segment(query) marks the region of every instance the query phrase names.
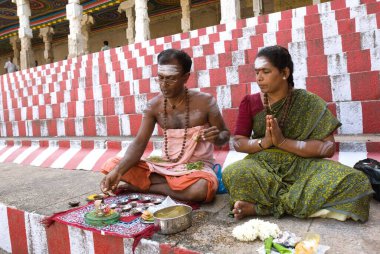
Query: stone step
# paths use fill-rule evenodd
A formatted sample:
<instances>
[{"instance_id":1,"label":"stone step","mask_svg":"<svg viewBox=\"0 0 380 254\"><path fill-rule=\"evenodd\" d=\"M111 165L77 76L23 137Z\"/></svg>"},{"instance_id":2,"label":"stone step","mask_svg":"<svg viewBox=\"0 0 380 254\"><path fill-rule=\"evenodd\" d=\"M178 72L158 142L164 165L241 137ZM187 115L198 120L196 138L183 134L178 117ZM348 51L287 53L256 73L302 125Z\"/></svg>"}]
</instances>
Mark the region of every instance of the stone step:
<instances>
[{"instance_id":1,"label":"stone step","mask_svg":"<svg viewBox=\"0 0 380 254\"><path fill-rule=\"evenodd\" d=\"M76 85L85 82L91 83L88 85L121 81L129 81L148 78L157 74L157 64L145 64L144 67L137 67L130 69L123 67L120 62L116 62L110 67L104 63L100 67L95 69L91 66L85 69L79 69L71 74L61 75L57 74L50 76L44 76L36 78L34 82L30 81L24 82L15 80L9 83L3 83L2 88L3 92L12 92L25 93L25 89L29 90L29 96L33 89L36 91L41 89L48 90L47 88L39 86L52 86L57 82L64 83L68 80ZM377 42L380 38L379 29L374 29L361 33L352 33L341 35L329 36L331 37L313 39L308 41L292 42L288 40L281 42L290 49L292 54L297 54L296 49L300 48L307 57L311 57L325 55L325 56L345 53L349 51L372 49L379 46ZM248 36L237 40L232 40L233 44L224 45L223 53L216 54L212 44L203 46L197 49L202 53L196 53L202 56L194 57L194 61L193 70L204 70L207 66L208 70L219 66L213 63L220 58L228 60L229 58L236 59L235 61L247 61L252 63L257 52L257 48L265 45L263 37ZM272 44L275 44L277 38L272 38ZM230 59L230 65L234 65L234 61ZM242 54L247 55L242 58Z\"/></svg>"},{"instance_id":2,"label":"stone step","mask_svg":"<svg viewBox=\"0 0 380 254\"><path fill-rule=\"evenodd\" d=\"M47 115L46 108L42 107L35 111L34 120L19 120L0 122L0 132L2 137L28 137L68 136L72 137L79 136L136 136L142 121L142 107L140 113L129 113L125 114L121 111L116 115L114 105L110 99L111 106L98 104L100 108L108 111L98 112L93 108L91 109L92 104L81 104L83 112L77 115L77 108L76 104L67 104L63 111L57 107ZM338 130L340 134L373 134L380 133L380 123L377 116L380 115L380 100L369 100L367 101L352 101L333 103L328 104L330 111L341 121L342 125ZM241 102L238 98L234 98L234 108L230 100L224 100L225 94L223 91L218 94L218 103L221 108L221 112L228 128L234 132L238 111L237 105ZM154 133L162 133L158 127ZM235 94L239 94L239 90L235 90ZM240 94L239 98L245 94ZM22 116L14 115L18 118Z\"/></svg>"},{"instance_id":3,"label":"stone step","mask_svg":"<svg viewBox=\"0 0 380 254\"><path fill-rule=\"evenodd\" d=\"M376 20L375 16L372 15L377 13L373 13L366 16L356 16L352 14L353 19L349 19L347 20L355 21L356 18L363 18L362 23L364 24L362 25L358 24L357 29L361 31L366 31L370 28L375 26L376 28ZM306 31L306 38L312 38L320 33L322 33L321 31L322 27L318 26L318 27L311 25L310 29L310 36L307 36L308 32ZM99 56L103 56L104 59L104 54L110 54L111 50L110 52L105 51L107 52L96 53L89 55L91 57L85 56L81 57L82 61L79 61L75 63L78 64L83 64L83 59L87 59L87 61L92 61L92 60L91 56L97 56L94 58L99 58ZM335 27L331 25L331 20L327 20L326 23L330 26L326 28L323 30L328 30L333 32L334 35L334 30L338 30L336 28L344 27L351 24L342 23L333 29L331 29ZM138 58L138 56L134 56L130 54L128 54L125 58L129 59L132 66L130 67L137 67L132 65L140 65L140 67L144 66L144 64L138 64L138 62L142 62L141 61L137 61L137 63L134 63L133 58ZM268 39L267 40L270 41L274 41L269 39L273 39L273 33L269 33L273 30L273 31L276 31L276 29L272 30L260 29L264 31L261 32L270 32L265 34ZM237 28L237 29L231 31L226 31L230 33L230 36L227 36L228 39L228 37L232 37L231 33L234 31L238 36L242 34L244 35L244 33L241 28ZM116 55L118 51L114 48L113 54L108 56L110 57L114 56L112 61L120 61L119 57L116 56ZM42 70L39 74L39 72L35 72L33 73L33 77L37 77L42 75L46 75L46 70ZM150 52L149 57L151 58L148 62L154 61L154 59L152 59L152 55L158 54L160 51L164 49L165 48L161 48L156 52ZM190 55L193 55L194 51L200 50L196 48L196 47L200 47L202 45L196 46L201 43L195 43L195 50L191 48L187 51L189 51ZM186 48L186 45L179 44L181 45L167 45L164 47L175 47L177 46L182 48ZM323 32L323 37L327 37L331 36L331 32ZM245 35L250 34L252 35L252 31L249 30L250 29L252 30L254 28L248 28L247 26L247 30ZM292 34L292 30L289 31L291 32L286 31L282 31L284 35L288 35ZM204 42L206 40L201 39L202 34L201 36L192 38L195 39L199 39L199 40ZM279 42L276 42L280 44L281 44L281 40L283 40L280 35ZM118 52L124 54L124 52L120 51L121 47ZM352 31L352 27L350 30L345 31L345 32L350 31ZM250 23L249 20L251 19L247 19L247 22ZM80 66L76 66L74 68L76 69ZM355 27L355 22L350 25L354 25ZM344 20L340 20L341 22L346 21ZM296 32L297 34L296 29L292 29ZM66 68L65 71L66 71L70 70ZM303 34L302 38L305 37ZM375 3L373 4L377 4L379 3ZM296 22L294 23L298 23L300 22ZM301 33L302 35L302 31L300 31ZM220 33L216 33L217 35ZM315 18L311 19L314 20ZM146 51L145 56L147 53ZM242 22L245 20L241 21ZM285 27L288 28L290 27Z\"/></svg>"},{"instance_id":4,"label":"stone step","mask_svg":"<svg viewBox=\"0 0 380 254\"><path fill-rule=\"evenodd\" d=\"M70 209L68 202L73 201L81 201L81 206L87 204L86 197L95 193L99 193L99 183L103 175L98 172L89 172L81 170L61 170L30 166L1 163L0 168L1 175L8 180L2 181L0 197L0 226L2 230L0 244L0 253L53 253L57 252L66 253L127 253L132 253L133 239L105 235L56 222L47 229L40 221L54 213ZM138 245L135 253L151 254L156 253L172 253L193 254L198 253L177 245L172 247L170 239L142 239ZM7 187L5 182L16 187L9 196L11 188Z\"/></svg>"},{"instance_id":5,"label":"stone step","mask_svg":"<svg viewBox=\"0 0 380 254\"><path fill-rule=\"evenodd\" d=\"M113 97L108 94L103 94L103 98L93 99L93 97L86 96L86 100L78 100L73 97L61 96L59 100L55 103L0 110L0 122L25 121L50 119L57 118L78 117L101 116L131 114L141 114L149 100L159 93L145 93L144 94L117 96ZM306 79L306 89L311 92L318 94L323 99L330 104L331 110L335 112L336 105L368 103L377 103L380 97L379 80L379 71L375 72L365 72L352 75L324 76ZM259 92L259 88L255 82L250 82L231 85L223 85L199 88L190 88L213 95L216 99L220 110L237 108L245 95Z\"/></svg>"},{"instance_id":6,"label":"stone step","mask_svg":"<svg viewBox=\"0 0 380 254\"><path fill-rule=\"evenodd\" d=\"M80 201L82 206L86 204L86 197L99 191L99 183L103 176L100 172L77 170L59 170L32 166L18 165L11 163L1 163L0 168L0 174L6 181L0 181L0 226L2 230L0 245L1 253L54 253L58 250L62 253L120 253L131 254L132 240L108 235L104 235L60 223L56 223L47 229L40 223L41 219L56 213L69 209L68 202L73 201ZM216 253L220 254L239 253L250 253L263 246L263 242L258 240L253 242L238 242L232 235L233 228L247 221L248 219L238 222L227 216L230 209L228 194L218 195L212 204L202 204L199 210L193 210L193 224L191 228L175 235L167 235L156 234L150 239L142 239L135 253L144 254L162 253L185 254ZM369 221L365 223L356 223L349 221L343 223L335 220L319 219L300 219L289 216L278 219L268 216L260 219L277 224L281 230L286 230L301 236L311 231L322 235L320 244L330 246L330 253L377 253L378 248L377 239L372 237L373 241L368 241L368 237L380 227L380 203L372 200L370 206Z\"/></svg>"},{"instance_id":7,"label":"stone step","mask_svg":"<svg viewBox=\"0 0 380 254\"><path fill-rule=\"evenodd\" d=\"M18 164L57 168L90 170L95 171L99 171L103 163L108 159L115 156L123 156L126 150L133 140L133 138L115 138L111 137L105 138L87 136L84 138L78 138L72 139L64 138L18 139L20 138L10 140L6 138L0 140L0 162L16 163ZM376 159L380 159L380 134L375 135L336 136L337 141L337 151L332 159L344 163L350 167L359 160L368 157ZM229 165L235 161L243 158L247 154L234 152L231 144L220 148L216 148L214 154L217 163L221 164L223 168ZM153 137L144 153L144 157L148 157L151 155L161 155L162 137Z\"/></svg>"},{"instance_id":8,"label":"stone step","mask_svg":"<svg viewBox=\"0 0 380 254\"><path fill-rule=\"evenodd\" d=\"M4 109L18 108L74 101L78 100L82 101L90 99L114 97L118 95L137 94L142 93L159 92L159 86L153 78L134 79L137 75L137 71L127 73L122 71L114 73L113 78L105 76L103 79L108 79L109 83L104 80L103 85L93 85L92 73L88 73L89 77L71 81L63 81L29 87L1 93ZM380 70L380 47L363 50L354 50L336 54L324 55L315 55L308 57L302 57L304 53L308 51L307 45L303 44L292 44L289 49L293 54L293 60L296 67L294 72L294 76L296 87L302 88L306 88L306 80L312 78L320 78L329 74L331 80L336 80L338 76L346 81L344 86L350 86L349 82L350 76L362 75L361 73ZM194 59L194 63L197 67L197 71L193 72L187 84L189 88L204 87L209 87L228 84L235 84L247 82L255 82L255 75L252 64L254 60L255 50L249 49L233 52L229 54L219 54L212 58L200 57ZM142 74L143 77L148 77L156 75L156 66L152 66L149 70L149 74ZM133 79L134 82L125 81ZM376 88L376 78L374 86Z\"/></svg>"},{"instance_id":9,"label":"stone step","mask_svg":"<svg viewBox=\"0 0 380 254\"><path fill-rule=\"evenodd\" d=\"M287 30L275 33L266 33L257 35L248 32L244 34L242 30L237 30L237 35L226 40L204 45L200 45L188 48L184 45L174 45L175 48L182 48L194 57L209 55L207 52L221 53L228 52L232 47L231 51L246 49L248 44L257 45L257 47L272 45L277 43L281 45L287 46L287 43L296 42L306 42L310 40L321 39L322 37L328 48L329 44L329 41L338 39L329 37L344 36L339 40L343 40L343 48L348 42L348 34L357 32L352 24L346 24L352 28L346 29L339 29L341 34L337 34L338 28L330 29L332 33L323 34L320 26L311 27L310 32L311 30L310 36L301 35L300 40L292 40L292 32L297 30ZM109 56L112 65L111 69L115 71L121 69L127 70L125 69L141 68L147 65L155 64L155 57L151 54L146 57L121 59L115 55L113 57ZM105 62L104 56L100 60L98 56L100 55L110 53L108 52L97 53L96 61L92 59L91 55L81 57L88 59L90 66L86 67L87 65L74 66L74 69L67 68L62 71L67 72L73 72L74 77L81 77L81 72L83 76L88 72L93 70L93 64L97 61L101 61L100 65L104 66ZM61 74L63 79L68 76L61 73L49 75L46 76L46 70L43 72L33 74L34 80L23 80L17 79L17 82L20 86L40 84L41 80L41 76L45 76L49 80L55 80L60 79ZM363 33L373 32L373 29L377 27L380 28L380 25L373 24L372 26L368 23L365 30L360 32ZM237 40L236 44L225 44L225 43ZM371 44L373 45L376 41L376 38L372 38ZM362 49L368 47L368 43L363 43L366 44ZM369 35L365 39L371 39L371 34ZM80 65L85 63L79 62ZM226 51L226 45L228 49ZM162 50L161 48L158 52Z\"/></svg>"}]
</instances>

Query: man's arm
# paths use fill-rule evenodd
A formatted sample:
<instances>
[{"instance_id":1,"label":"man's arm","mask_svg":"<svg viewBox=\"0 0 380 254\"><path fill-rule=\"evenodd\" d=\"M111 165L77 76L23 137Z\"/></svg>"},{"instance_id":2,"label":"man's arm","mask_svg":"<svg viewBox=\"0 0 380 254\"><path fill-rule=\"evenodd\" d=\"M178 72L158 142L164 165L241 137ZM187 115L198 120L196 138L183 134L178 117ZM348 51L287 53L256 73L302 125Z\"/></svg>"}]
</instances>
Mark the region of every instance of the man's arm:
<instances>
[{"instance_id":1,"label":"man's arm","mask_svg":"<svg viewBox=\"0 0 380 254\"><path fill-rule=\"evenodd\" d=\"M230 132L227 128L221 114L215 99L214 97L210 96L209 102L208 121L211 127L211 128L205 130L203 135L202 138L211 142L218 146L221 146L228 142L230 138Z\"/></svg>"},{"instance_id":2,"label":"man's arm","mask_svg":"<svg viewBox=\"0 0 380 254\"><path fill-rule=\"evenodd\" d=\"M101 185L101 191L106 192L112 190L116 188L120 180L121 176L125 174L128 170L139 162L142 156L151 136L154 129L156 123L156 119L152 111L152 108L149 103L147 108L144 112L142 122L138 133L136 137L128 148L126 152L118 165L102 180Z\"/></svg>"}]
</instances>

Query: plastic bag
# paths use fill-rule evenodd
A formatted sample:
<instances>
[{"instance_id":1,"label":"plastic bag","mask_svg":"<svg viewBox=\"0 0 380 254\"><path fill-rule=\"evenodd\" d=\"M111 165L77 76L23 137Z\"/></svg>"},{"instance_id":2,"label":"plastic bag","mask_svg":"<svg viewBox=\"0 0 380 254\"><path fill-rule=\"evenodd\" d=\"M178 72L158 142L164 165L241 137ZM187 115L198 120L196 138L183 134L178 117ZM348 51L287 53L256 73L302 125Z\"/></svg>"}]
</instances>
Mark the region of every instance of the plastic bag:
<instances>
[{"instance_id":1,"label":"plastic bag","mask_svg":"<svg viewBox=\"0 0 380 254\"><path fill-rule=\"evenodd\" d=\"M366 158L368 159L361 160L354 165L354 168L363 172L368 176L373 189L375 191L374 198L378 201L380 201L380 162L370 158Z\"/></svg>"},{"instance_id":2,"label":"plastic bag","mask_svg":"<svg viewBox=\"0 0 380 254\"><path fill-rule=\"evenodd\" d=\"M217 177L218 181L218 185L217 194L222 194L227 193L227 190L224 185L222 179L222 168L220 164L214 164L213 167L213 169Z\"/></svg>"}]
</instances>

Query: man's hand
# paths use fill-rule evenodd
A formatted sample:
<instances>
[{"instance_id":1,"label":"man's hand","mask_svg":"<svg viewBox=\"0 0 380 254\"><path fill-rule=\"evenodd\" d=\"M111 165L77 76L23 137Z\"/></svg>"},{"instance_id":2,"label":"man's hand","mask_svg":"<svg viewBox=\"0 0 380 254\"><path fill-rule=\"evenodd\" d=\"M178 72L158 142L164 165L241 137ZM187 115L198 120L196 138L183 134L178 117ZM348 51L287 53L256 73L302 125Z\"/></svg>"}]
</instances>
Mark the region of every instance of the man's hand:
<instances>
[{"instance_id":1,"label":"man's hand","mask_svg":"<svg viewBox=\"0 0 380 254\"><path fill-rule=\"evenodd\" d=\"M205 129L202 131L201 138L203 141L207 141L212 143L216 143L215 142L218 137L220 132L218 128L216 126L212 126L212 127Z\"/></svg>"},{"instance_id":2,"label":"man's hand","mask_svg":"<svg viewBox=\"0 0 380 254\"><path fill-rule=\"evenodd\" d=\"M115 169L108 174L104 177L100 184L101 191L108 195L110 191L111 193L115 191L119 183L121 178L121 174Z\"/></svg>"},{"instance_id":3,"label":"man's hand","mask_svg":"<svg viewBox=\"0 0 380 254\"><path fill-rule=\"evenodd\" d=\"M269 116L268 116L270 132L271 133L272 141L273 145L277 147L282 143L285 139L279 126L278 124L278 120L271 115Z\"/></svg>"}]
</instances>

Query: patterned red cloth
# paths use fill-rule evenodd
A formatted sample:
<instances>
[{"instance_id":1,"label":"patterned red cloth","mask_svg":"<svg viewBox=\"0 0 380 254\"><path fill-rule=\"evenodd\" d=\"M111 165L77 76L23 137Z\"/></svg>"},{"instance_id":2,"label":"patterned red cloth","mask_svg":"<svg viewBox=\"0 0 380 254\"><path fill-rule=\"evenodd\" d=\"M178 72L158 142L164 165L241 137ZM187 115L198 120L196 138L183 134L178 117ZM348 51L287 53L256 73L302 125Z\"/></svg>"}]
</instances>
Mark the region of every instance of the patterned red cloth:
<instances>
[{"instance_id":1,"label":"patterned red cloth","mask_svg":"<svg viewBox=\"0 0 380 254\"><path fill-rule=\"evenodd\" d=\"M250 137L252 133L253 121L253 117L259 112L264 109L264 106L261 100L260 93L250 95L246 95L240 103L238 117L236 122L236 126L235 130L234 135L239 135L243 136Z\"/></svg>"},{"instance_id":2,"label":"patterned red cloth","mask_svg":"<svg viewBox=\"0 0 380 254\"><path fill-rule=\"evenodd\" d=\"M112 225L101 227L97 227L86 224L84 217L86 213L94 210L94 202L91 202L86 205L57 213L44 219L41 223L48 227L53 223L57 222L72 226L106 235L111 235L126 238L133 238L134 242L132 248L134 250L142 238L150 238L157 230L153 224L144 224L140 219L140 215L134 215L129 212L122 212L118 207L117 210L121 214L120 221ZM152 199L165 199L165 196L154 194L133 193L123 194L120 190L116 191L117 195L118 196L105 198L104 201L107 204L116 204L127 199L131 195L137 194L143 197L149 197ZM195 203L177 202L175 203L185 203L193 208L193 210L199 209L200 205ZM142 201L138 201L137 207L143 206Z\"/></svg>"}]
</instances>

